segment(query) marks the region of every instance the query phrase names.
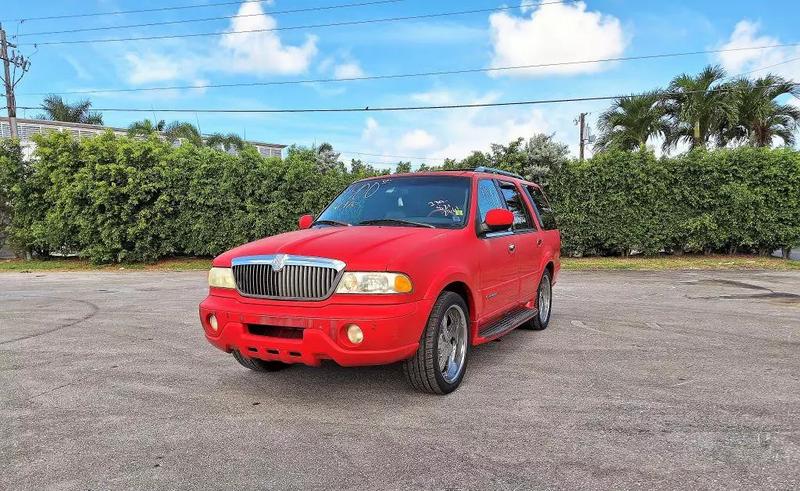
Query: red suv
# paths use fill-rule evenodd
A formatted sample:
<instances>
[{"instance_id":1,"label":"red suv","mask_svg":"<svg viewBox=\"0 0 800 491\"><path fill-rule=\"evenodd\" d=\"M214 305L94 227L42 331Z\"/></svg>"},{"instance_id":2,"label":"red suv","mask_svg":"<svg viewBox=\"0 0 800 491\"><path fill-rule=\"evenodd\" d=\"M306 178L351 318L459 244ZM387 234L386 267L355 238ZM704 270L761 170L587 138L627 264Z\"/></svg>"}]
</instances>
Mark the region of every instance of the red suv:
<instances>
[{"instance_id":1,"label":"red suv","mask_svg":"<svg viewBox=\"0 0 800 491\"><path fill-rule=\"evenodd\" d=\"M511 173L480 167L472 171L445 171L382 176L355 182L344 190L315 220L310 214L299 218L299 230L261 239L238 247L216 257L209 275L210 295L200 304L200 316L207 340L251 370L274 371L296 362L317 366L325 359L346 366L388 364L401 361L409 384L422 391L443 394L455 390L464 377L471 347L496 339L517 327L544 330L551 316L552 290L560 269L560 236L550 207L539 186Z\"/></svg>"}]
</instances>

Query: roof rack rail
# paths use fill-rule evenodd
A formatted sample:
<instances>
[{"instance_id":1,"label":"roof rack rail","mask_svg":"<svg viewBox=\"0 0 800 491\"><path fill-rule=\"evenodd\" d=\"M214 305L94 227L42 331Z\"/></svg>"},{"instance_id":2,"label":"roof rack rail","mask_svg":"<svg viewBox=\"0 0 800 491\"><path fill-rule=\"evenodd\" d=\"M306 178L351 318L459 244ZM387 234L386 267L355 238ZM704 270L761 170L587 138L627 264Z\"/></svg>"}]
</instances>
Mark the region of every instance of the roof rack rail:
<instances>
[{"instance_id":1,"label":"roof rack rail","mask_svg":"<svg viewBox=\"0 0 800 491\"><path fill-rule=\"evenodd\" d=\"M479 166L474 169L475 172L481 172L497 174L517 178L523 180L525 179L521 175L514 173L494 168L482 166Z\"/></svg>"}]
</instances>

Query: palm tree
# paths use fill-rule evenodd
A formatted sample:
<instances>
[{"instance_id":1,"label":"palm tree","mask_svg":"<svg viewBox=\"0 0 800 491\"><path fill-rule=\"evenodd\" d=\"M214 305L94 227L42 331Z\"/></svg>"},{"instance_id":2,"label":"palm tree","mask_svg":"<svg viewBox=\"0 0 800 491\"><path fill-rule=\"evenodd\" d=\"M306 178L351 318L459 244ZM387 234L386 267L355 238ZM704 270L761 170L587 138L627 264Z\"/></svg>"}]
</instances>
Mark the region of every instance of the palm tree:
<instances>
[{"instance_id":1,"label":"palm tree","mask_svg":"<svg viewBox=\"0 0 800 491\"><path fill-rule=\"evenodd\" d=\"M698 75L681 74L671 81L665 99L666 111L671 120L671 129L665 147L672 147L680 141L688 142L691 148L705 147L715 138L719 144L723 143L721 136L736 120L737 105L736 96L730 84L722 83L727 73L718 65L705 67Z\"/></svg>"},{"instance_id":2,"label":"palm tree","mask_svg":"<svg viewBox=\"0 0 800 491\"><path fill-rule=\"evenodd\" d=\"M724 135L725 139L737 143L745 142L753 146L760 147L770 146L774 138L779 138L787 145L793 145L795 141L795 133L800 123L800 108L789 104L781 104L775 101L778 97L789 95L800 96L800 87L793 83L777 75L769 74L761 78L753 80L743 78L735 81L734 85L736 89L738 104L738 113L737 124L732 126Z\"/></svg>"},{"instance_id":3,"label":"palm tree","mask_svg":"<svg viewBox=\"0 0 800 491\"><path fill-rule=\"evenodd\" d=\"M179 140L183 140L198 146L202 146L203 143L201 135L198 129L190 123L186 122L174 121L165 126L163 130L163 134L166 140L173 143Z\"/></svg>"},{"instance_id":4,"label":"palm tree","mask_svg":"<svg viewBox=\"0 0 800 491\"><path fill-rule=\"evenodd\" d=\"M601 133L596 144L596 148L601 149L615 148L625 150L645 149L647 141L654 137L663 137L667 141L670 134L670 126L666 116L666 111L661 91L652 91L639 95L634 95L618 98L613 102L611 107L600 115L598 123Z\"/></svg>"},{"instance_id":5,"label":"palm tree","mask_svg":"<svg viewBox=\"0 0 800 491\"><path fill-rule=\"evenodd\" d=\"M155 124L150 119L144 119L143 120L135 122L129 125L127 133L130 137L141 136L145 137L154 133L158 133L163 131L165 127L165 120L160 120Z\"/></svg>"},{"instance_id":6,"label":"palm tree","mask_svg":"<svg viewBox=\"0 0 800 491\"><path fill-rule=\"evenodd\" d=\"M215 133L208 136L205 142L207 146L224 150L224 151L229 152L234 150L238 152L242 151L244 149L245 143L243 139L237 135L233 133L226 135L219 133Z\"/></svg>"},{"instance_id":7,"label":"palm tree","mask_svg":"<svg viewBox=\"0 0 800 491\"><path fill-rule=\"evenodd\" d=\"M90 124L103 125L102 115L91 111L91 101L85 99L72 104L65 102L60 96L51 94L44 98L41 107L44 112L36 116L40 119L66 122Z\"/></svg>"}]
</instances>

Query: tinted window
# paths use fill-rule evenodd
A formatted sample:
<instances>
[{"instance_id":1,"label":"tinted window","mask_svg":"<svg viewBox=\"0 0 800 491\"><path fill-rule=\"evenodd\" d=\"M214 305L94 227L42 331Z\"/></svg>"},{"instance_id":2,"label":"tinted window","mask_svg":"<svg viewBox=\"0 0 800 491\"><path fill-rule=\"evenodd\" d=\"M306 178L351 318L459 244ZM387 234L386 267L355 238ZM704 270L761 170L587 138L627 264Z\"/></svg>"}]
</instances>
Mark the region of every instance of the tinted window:
<instances>
[{"instance_id":1,"label":"tinted window","mask_svg":"<svg viewBox=\"0 0 800 491\"><path fill-rule=\"evenodd\" d=\"M544 230L553 230L557 229L557 225L555 215L546 198L540 189L532 186L526 186L526 190L534 205L534 209L541 225Z\"/></svg>"},{"instance_id":2,"label":"tinted window","mask_svg":"<svg viewBox=\"0 0 800 491\"><path fill-rule=\"evenodd\" d=\"M501 197L493 180L483 179L478 182L477 190L478 196L478 210L480 223L484 223L487 212L492 209L499 208L505 208Z\"/></svg>"},{"instance_id":3,"label":"tinted window","mask_svg":"<svg viewBox=\"0 0 800 491\"><path fill-rule=\"evenodd\" d=\"M468 209L468 202L470 191L470 179L456 176L420 176L408 177L374 179L357 182L352 184L330 204L328 208L318 217L317 221L325 220L356 225L394 225L403 226L402 222L388 223L361 223L366 221L397 220L427 224L439 228L460 228L464 226Z\"/></svg>"},{"instance_id":4,"label":"tinted window","mask_svg":"<svg viewBox=\"0 0 800 491\"><path fill-rule=\"evenodd\" d=\"M500 186L506 206L514 215L514 230L532 229L533 225L529 214L527 208L524 203L514 184L509 182L501 181Z\"/></svg>"}]
</instances>

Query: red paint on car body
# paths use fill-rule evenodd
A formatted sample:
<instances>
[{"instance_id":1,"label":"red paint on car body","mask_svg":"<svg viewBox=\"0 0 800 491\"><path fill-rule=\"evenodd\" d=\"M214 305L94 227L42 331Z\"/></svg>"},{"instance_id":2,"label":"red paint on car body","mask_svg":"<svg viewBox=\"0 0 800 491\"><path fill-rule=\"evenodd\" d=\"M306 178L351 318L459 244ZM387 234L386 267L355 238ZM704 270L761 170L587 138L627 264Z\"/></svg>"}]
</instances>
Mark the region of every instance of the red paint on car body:
<instances>
[{"instance_id":1,"label":"red paint on car body","mask_svg":"<svg viewBox=\"0 0 800 491\"><path fill-rule=\"evenodd\" d=\"M550 269L554 285L560 270L560 236L557 229L545 230L531 192L541 192L538 185L516 178L492 173L465 171L448 171L377 177L361 181L369 186L399 179L413 179L429 177L469 179L468 209L454 211L443 204L431 205L435 213L463 221L461 228L433 228L386 224L347 226L311 226L305 218L302 224L308 228L265 238L232 249L214 259L213 267L230 268L236 258L270 255L282 255L333 259L345 263L344 271L403 273L410 278L414 289L409 293L375 294L333 293L321 300L262 298L243 295L238 289L210 288L209 295L200 305L200 316L206 337L211 344L226 352L236 350L251 358L317 365L323 360L332 360L343 366L388 364L409 358L415 353L432 308L442 291L452 289L463 295L469 308L470 342L475 346L491 339L480 336L480 329L513 309L535 306L538 283L546 268ZM516 210L519 217L529 216L531 227L487 232L488 226L481 221L479 205L479 186L484 195L495 186L500 197L518 194L524 209ZM257 326L283 327L299 330L291 336L263 335ZM347 339L345 327L355 323L363 330L363 342L356 346ZM489 221L508 218L505 213L494 213ZM210 315L216 316L218 328L213 330L209 322Z\"/></svg>"}]
</instances>

